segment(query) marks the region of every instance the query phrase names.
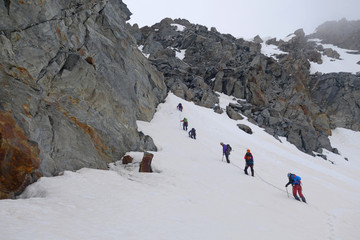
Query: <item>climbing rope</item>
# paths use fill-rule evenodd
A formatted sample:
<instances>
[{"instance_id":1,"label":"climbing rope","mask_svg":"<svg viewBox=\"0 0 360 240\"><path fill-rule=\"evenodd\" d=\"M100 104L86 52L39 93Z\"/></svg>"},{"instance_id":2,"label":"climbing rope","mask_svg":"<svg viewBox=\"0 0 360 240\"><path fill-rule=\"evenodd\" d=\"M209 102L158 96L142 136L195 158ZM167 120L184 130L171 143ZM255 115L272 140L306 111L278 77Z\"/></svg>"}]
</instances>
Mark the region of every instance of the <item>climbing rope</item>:
<instances>
[{"instance_id":1,"label":"climbing rope","mask_svg":"<svg viewBox=\"0 0 360 240\"><path fill-rule=\"evenodd\" d=\"M255 172L255 169L254 171L255 177L259 178L260 180L273 187L281 191L286 193L286 191L276 186L265 180L259 175L258 171ZM242 168L236 165L231 162L230 164L242 170L243 170Z\"/></svg>"},{"instance_id":2,"label":"climbing rope","mask_svg":"<svg viewBox=\"0 0 360 240\"><path fill-rule=\"evenodd\" d=\"M230 164L240 169L242 169L242 168L236 165L231 162L230 163Z\"/></svg>"},{"instance_id":3,"label":"climbing rope","mask_svg":"<svg viewBox=\"0 0 360 240\"><path fill-rule=\"evenodd\" d=\"M262 181L275 188L281 191L286 193L286 191L270 183L265 180L259 175L258 171L257 170L255 176L257 177Z\"/></svg>"}]
</instances>

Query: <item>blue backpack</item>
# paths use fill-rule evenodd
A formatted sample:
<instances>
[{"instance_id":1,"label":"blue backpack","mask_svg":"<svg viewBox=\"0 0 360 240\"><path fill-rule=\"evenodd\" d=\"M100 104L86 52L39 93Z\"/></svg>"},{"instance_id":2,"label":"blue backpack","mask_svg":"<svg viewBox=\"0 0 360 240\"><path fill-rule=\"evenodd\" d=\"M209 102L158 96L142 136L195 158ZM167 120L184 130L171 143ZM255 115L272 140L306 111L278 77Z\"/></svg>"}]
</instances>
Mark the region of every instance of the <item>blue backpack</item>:
<instances>
[{"instance_id":1,"label":"blue backpack","mask_svg":"<svg viewBox=\"0 0 360 240\"><path fill-rule=\"evenodd\" d=\"M297 176L294 174L290 174L289 176L289 180L292 184L296 185L300 185L301 183L301 177Z\"/></svg>"}]
</instances>

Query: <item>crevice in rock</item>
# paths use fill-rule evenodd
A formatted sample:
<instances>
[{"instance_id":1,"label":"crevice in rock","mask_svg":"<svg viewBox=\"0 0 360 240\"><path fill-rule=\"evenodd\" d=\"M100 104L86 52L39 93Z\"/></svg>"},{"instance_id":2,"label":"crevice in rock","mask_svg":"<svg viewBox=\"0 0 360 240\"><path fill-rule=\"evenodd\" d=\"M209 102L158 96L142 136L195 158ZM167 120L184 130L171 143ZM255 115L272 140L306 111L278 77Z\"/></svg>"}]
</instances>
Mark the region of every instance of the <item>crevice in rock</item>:
<instances>
[{"instance_id":1,"label":"crevice in rock","mask_svg":"<svg viewBox=\"0 0 360 240\"><path fill-rule=\"evenodd\" d=\"M59 50L61 51L58 51L56 55L51 59L49 61L47 65L48 66L46 66L42 69L41 70L38 75L36 82L37 84L41 78L44 77L47 72L47 70L50 66L53 63L58 60L62 53L63 54L67 54L65 53L67 52Z\"/></svg>"},{"instance_id":2,"label":"crevice in rock","mask_svg":"<svg viewBox=\"0 0 360 240\"><path fill-rule=\"evenodd\" d=\"M54 155L55 147L55 137L54 126L54 122L51 116L48 115L49 125L50 123L51 133L52 133L50 146L51 146L50 152L50 156L51 158L55 157L52 155Z\"/></svg>"},{"instance_id":3,"label":"crevice in rock","mask_svg":"<svg viewBox=\"0 0 360 240\"><path fill-rule=\"evenodd\" d=\"M4 4L6 9L7 9L7 14L10 15L10 6L11 0L4 0Z\"/></svg>"}]
</instances>

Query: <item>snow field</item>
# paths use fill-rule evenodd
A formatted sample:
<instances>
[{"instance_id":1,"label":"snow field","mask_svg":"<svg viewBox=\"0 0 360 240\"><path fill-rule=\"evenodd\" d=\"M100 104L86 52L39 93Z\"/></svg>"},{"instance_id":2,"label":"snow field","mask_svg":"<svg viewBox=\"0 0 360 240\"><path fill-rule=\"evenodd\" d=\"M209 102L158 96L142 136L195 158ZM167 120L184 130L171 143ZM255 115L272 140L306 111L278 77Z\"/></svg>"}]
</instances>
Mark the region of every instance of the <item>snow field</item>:
<instances>
[{"instance_id":1,"label":"snow field","mask_svg":"<svg viewBox=\"0 0 360 240\"><path fill-rule=\"evenodd\" d=\"M120 162L110 165L110 171L87 169L82 169L76 172L66 172L61 176L43 179L28 187L20 200L0 200L0 225L1 239L128 239L173 239L177 240L196 239L294 239L357 239L360 232L357 226L360 221L360 204L359 149L360 133L336 128L331 139L333 146L339 149L342 157L328 152L328 157L334 164L319 157L313 157L303 153L283 139L277 140L246 120L236 121L229 119L226 114L215 114L213 110L200 107L185 101L170 93L164 103L160 104L154 117L150 123L138 121L139 129L153 138L158 150L154 155L152 166L155 173L138 173L138 164L141 160L143 153L133 152L127 153L134 158L134 163L124 167ZM291 198L288 198L285 187L288 172L292 172L302 177L303 192L309 204L296 201L291 197L291 187L287 187ZM247 148L251 149L255 160L255 177L247 176L243 173L244 161L243 157ZM230 156L231 165L222 160L222 149L219 142L229 143L234 148ZM183 131L179 121L185 117L189 120L188 132L193 126L197 132L197 140L189 139L187 131ZM254 134L250 135L237 128L236 123L244 123L252 128ZM233 98L220 94L220 107L226 106ZM180 101L184 107L183 112L179 112L176 107Z\"/></svg>"}]
</instances>

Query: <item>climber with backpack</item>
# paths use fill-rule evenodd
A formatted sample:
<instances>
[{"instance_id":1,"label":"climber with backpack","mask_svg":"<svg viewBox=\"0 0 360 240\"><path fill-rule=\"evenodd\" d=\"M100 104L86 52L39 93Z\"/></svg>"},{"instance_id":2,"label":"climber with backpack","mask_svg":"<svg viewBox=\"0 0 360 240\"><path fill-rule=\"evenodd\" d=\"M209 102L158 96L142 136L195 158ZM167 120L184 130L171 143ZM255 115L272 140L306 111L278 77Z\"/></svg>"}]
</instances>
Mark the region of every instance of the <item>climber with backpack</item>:
<instances>
[{"instance_id":1,"label":"climber with backpack","mask_svg":"<svg viewBox=\"0 0 360 240\"><path fill-rule=\"evenodd\" d=\"M183 130L186 130L187 132L188 122L187 118L184 117L184 119L180 121L183 122Z\"/></svg>"},{"instance_id":2,"label":"climber with backpack","mask_svg":"<svg viewBox=\"0 0 360 240\"><path fill-rule=\"evenodd\" d=\"M228 144L224 144L222 141L220 144L223 148L223 157L225 154L225 156L227 163L230 163L229 157L230 153L232 150L231 146Z\"/></svg>"},{"instance_id":3,"label":"climber with backpack","mask_svg":"<svg viewBox=\"0 0 360 240\"><path fill-rule=\"evenodd\" d=\"M289 181L285 186L287 189L287 186L291 184L292 186L293 191L293 195L296 200L300 201L300 199L301 198L302 201L306 203L306 200L302 193L301 178L301 177L291 173L289 173L287 174ZM298 193L300 197L297 196L297 192Z\"/></svg>"},{"instance_id":4,"label":"climber with backpack","mask_svg":"<svg viewBox=\"0 0 360 240\"><path fill-rule=\"evenodd\" d=\"M248 174L247 170L250 166L252 176L254 177L254 168L253 170L254 162L253 155L251 154L250 149L247 149L247 151L244 157L245 161L245 167L244 171L247 176Z\"/></svg>"},{"instance_id":5,"label":"climber with backpack","mask_svg":"<svg viewBox=\"0 0 360 240\"><path fill-rule=\"evenodd\" d=\"M196 131L193 127L189 132L189 137L190 137L194 139L196 139Z\"/></svg>"},{"instance_id":6,"label":"climber with backpack","mask_svg":"<svg viewBox=\"0 0 360 240\"><path fill-rule=\"evenodd\" d=\"M179 103L177 107L178 110L182 112L183 108L183 107L181 103Z\"/></svg>"}]
</instances>

